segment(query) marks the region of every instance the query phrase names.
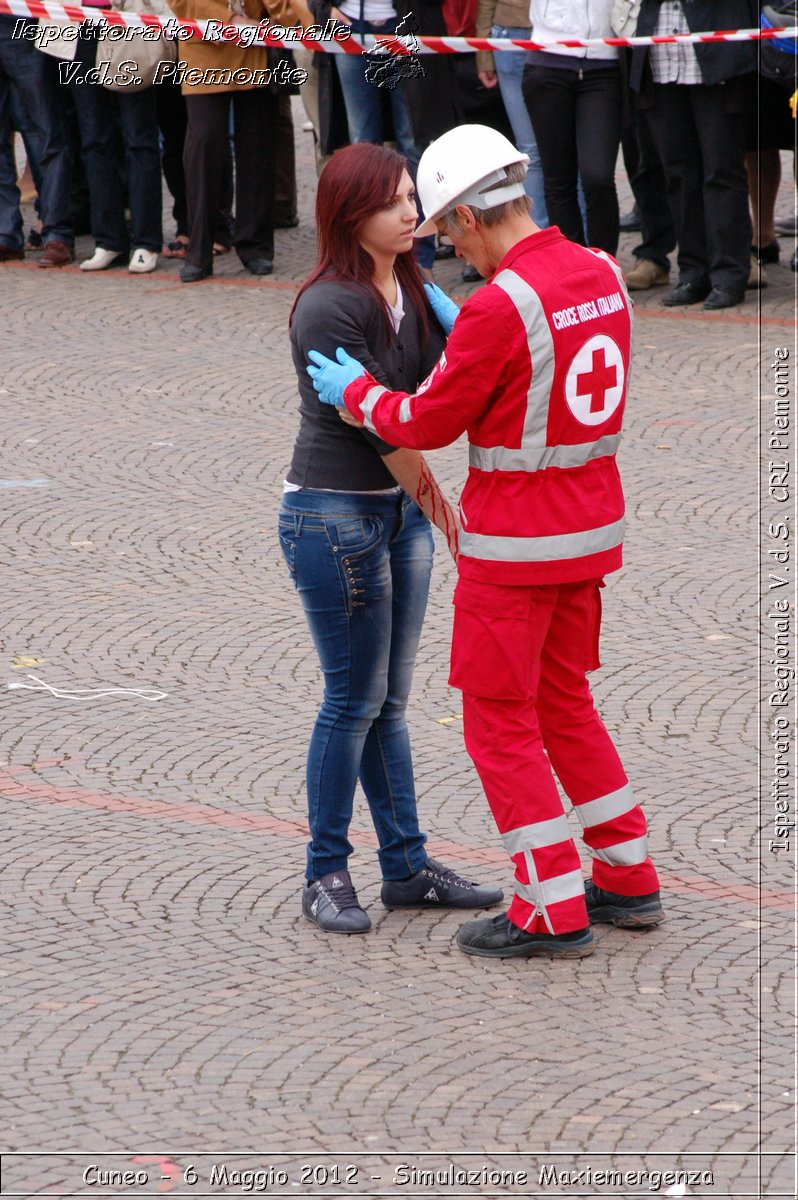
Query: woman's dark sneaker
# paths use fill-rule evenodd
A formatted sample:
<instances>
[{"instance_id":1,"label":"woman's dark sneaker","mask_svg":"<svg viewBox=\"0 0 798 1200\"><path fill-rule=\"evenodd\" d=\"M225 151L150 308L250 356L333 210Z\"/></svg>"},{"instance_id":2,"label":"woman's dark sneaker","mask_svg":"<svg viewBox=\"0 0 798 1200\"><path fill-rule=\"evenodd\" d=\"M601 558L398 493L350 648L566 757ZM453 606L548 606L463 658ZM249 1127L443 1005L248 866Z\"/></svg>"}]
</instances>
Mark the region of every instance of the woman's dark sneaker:
<instances>
[{"instance_id":1,"label":"woman's dark sneaker","mask_svg":"<svg viewBox=\"0 0 798 1200\"><path fill-rule=\"evenodd\" d=\"M557 935L546 933L528 933L510 922L505 913L495 917L472 921L461 926L456 939L460 949L469 954L490 957L515 957L582 958L594 952L594 938L589 928Z\"/></svg>"},{"instance_id":2,"label":"woman's dark sneaker","mask_svg":"<svg viewBox=\"0 0 798 1200\"><path fill-rule=\"evenodd\" d=\"M370 917L359 905L356 892L348 871L336 871L305 885L302 900L303 915L326 932L351 934L367 932L371 927Z\"/></svg>"},{"instance_id":3,"label":"woman's dark sneaker","mask_svg":"<svg viewBox=\"0 0 798 1200\"><path fill-rule=\"evenodd\" d=\"M659 891L639 896L625 896L609 892L598 888L590 881L585 881L585 896L589 920L595 923L608 923L622 928L641 929L652 927L660 923L664 918Z\"/></svg>"},{"instance_id":4,"label":"woman's dark sneaker","mask_svg":"<svg viewBox=\"0 0 798 1200\"><path fill-rule=\"evenodd\" d=\"M487 908L503 902L502 889L470 882L430 857L420 871L404 880L383 880L381 895L382 903L388 908L424 908L437 907L460 908Z\"/></svg>"}]
</instances>

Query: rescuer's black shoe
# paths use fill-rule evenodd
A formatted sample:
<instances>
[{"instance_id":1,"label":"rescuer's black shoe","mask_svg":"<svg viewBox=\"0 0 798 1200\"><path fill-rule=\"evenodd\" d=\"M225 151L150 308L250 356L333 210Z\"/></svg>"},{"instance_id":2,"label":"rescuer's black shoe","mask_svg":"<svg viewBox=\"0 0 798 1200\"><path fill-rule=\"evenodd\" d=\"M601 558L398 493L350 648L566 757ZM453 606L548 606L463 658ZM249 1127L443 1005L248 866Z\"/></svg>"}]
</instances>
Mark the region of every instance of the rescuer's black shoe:
<instances>
[{"instance_id":1,"label":"rescuer's black shoe","mask_svg":"<svg viewBox=\"0 0 798 1200\"><path fill-rule=\"evenodd\" d=\"M664 918L659 891L639 896L624 896L599 889L590 881L585 881L585 896L589 920L595 923L605 923L628 929L643 929L652 927L660 923Z\"/></svg>"},{"instance_id":2,"label":"rescuer's black shoe","mask_svg":"<svg viewBox=\"0 0 798 1200\"><path fill-rule=\"evenodd\" d=\"M546 933L528 933L511 923L505 913L495 917L468 922L459 928L456 940L459 948L468 954L491 957L519 957L580 958L592 954L594 950L594 938L589 928L557 935Z\"/></svg>"}]
</instances>

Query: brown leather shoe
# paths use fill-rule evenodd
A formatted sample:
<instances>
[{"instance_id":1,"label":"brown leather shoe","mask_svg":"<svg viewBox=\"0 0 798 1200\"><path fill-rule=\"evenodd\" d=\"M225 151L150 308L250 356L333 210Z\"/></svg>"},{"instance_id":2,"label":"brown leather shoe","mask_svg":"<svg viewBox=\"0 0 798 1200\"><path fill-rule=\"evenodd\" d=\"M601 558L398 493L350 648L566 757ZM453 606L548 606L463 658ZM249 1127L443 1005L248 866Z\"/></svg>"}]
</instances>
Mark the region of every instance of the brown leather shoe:
<instances>
[{"instance_id":1,"label":"brown leather shoe","mask_svg":"<svg viewBox=\"0 0 798 1200\"><path fill-rule=\"evenodd\" d=\"M628 290L646 290L656 286L666 285L669 281L669 273L652 261L643 259L638 259L635 266L628 271L624 277Z\"/></svg>"},{"instance_id":2,"label":"brown leather shoe","mask_svg":"<svg viewBox=\"0 0 798 1200\"><path fill-rule=\"evenodd\" d=\"M0 262L15 261L24 259L24 250L20 248L15 248L9 247L0 243Z\"/></svg>"},{"instance_id":3,"label":"brown leather shoe","mask_svg":"<svg viewBox=\"0 0 798 1200\"><path fill-rule=\"evenodd\" d=\"M46 242L38 266L45 268L62 266L74 261L74 253L71 247L61 240L55 239Z\"/></svg>"}]
</instances>

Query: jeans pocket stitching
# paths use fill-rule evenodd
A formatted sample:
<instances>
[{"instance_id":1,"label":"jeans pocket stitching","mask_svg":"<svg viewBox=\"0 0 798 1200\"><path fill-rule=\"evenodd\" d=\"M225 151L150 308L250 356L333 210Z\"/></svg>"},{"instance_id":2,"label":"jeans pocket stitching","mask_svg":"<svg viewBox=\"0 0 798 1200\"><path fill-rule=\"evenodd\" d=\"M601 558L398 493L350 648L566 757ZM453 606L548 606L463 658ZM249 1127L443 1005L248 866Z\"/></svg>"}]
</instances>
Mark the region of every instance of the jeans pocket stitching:
<instances>
[{"instance_id":1,"label":"jeans pocket stitching","mask_svg":"<svg viewBox=\"0 0 798 1200\"><path fill-rule=\"evenodd\" d=\"M342 559L356 559L369 553L382 539L384 531L383 522L378 518L367 514L359 518L348 518L348 523L358 519L363 529L363 537L360 543L353 545L346 545L340 534L340 526L343 522L329 522L327 532L334 550L341 555Z\"/></svg>"},{"instance_id":2,"label":"jeans pocket stitching","mask_svg":"<svg viewBox=\"0 0 798 1200\"><path fill-rule=\"evenodd\" d=\"M290 534L282 528L278 528L278 539L286 566L295 586L297 582L296 565L296 560L297 544L292 530Z\"/></svg>"},{"instance_id":3,"label":"jeans pocket stitching","mask_svg":"<svg viewBox=\"0 0 798 1200\"><path fill-rule=\"evenodd\" d=\"M368 601L356 598L366 591L365 586L357 586L365 583L358 570L369 556L383 544L384 530L383 522L377 517L363 517L362 522L371 524L371 538L358 548L344 550L334 545L332 550L336 551L341 573L348 599L350 617L355 608L364 606Z\"/></svg>"}]
</instances>

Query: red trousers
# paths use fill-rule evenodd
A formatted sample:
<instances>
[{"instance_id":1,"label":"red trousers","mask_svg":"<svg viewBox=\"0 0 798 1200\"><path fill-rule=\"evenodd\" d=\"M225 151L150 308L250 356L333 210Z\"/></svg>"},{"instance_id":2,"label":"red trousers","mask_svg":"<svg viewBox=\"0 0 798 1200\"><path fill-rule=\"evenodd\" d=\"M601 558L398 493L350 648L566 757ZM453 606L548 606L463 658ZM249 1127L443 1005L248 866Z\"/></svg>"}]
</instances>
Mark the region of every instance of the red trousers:
<instances>
[{"instance_id":1,"label":"red trousers","mask_svg":"<svg viewBox=\"0 0 798 1200\"><path fill-rule=\"evenodd\" d=\"M646 823L612 741L593 704L586 673L599 666L598 651L601 616L600 581L540 586L504 586L460 580L456 590L450 683L463 691L465 745L476 767L505 847L515 866L515 893L507 913L511 922L531 932L565 933L588 926L580 861L553 773L557 776L581 823L583 839L593 859L592 878L597 887L622 895L641 895L658 890L657 876L646 849Z\"/></svg>"}]
</instances>

